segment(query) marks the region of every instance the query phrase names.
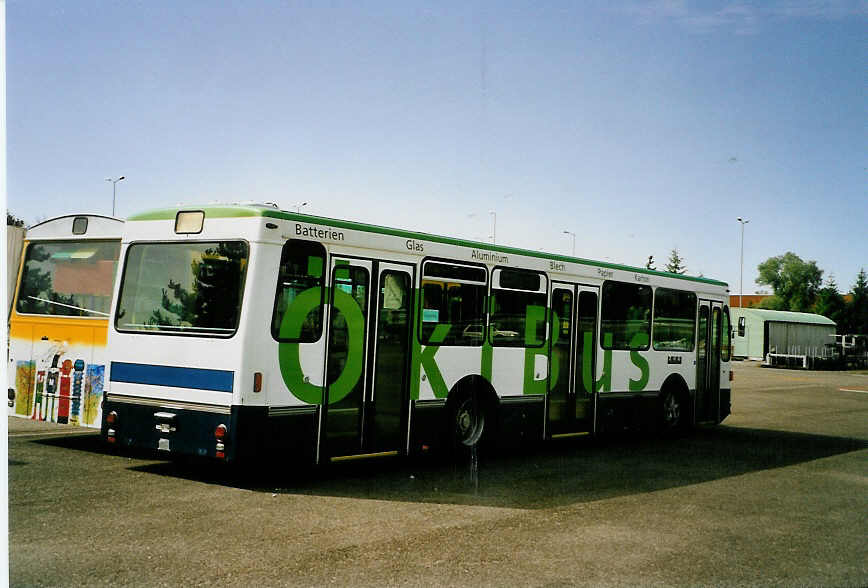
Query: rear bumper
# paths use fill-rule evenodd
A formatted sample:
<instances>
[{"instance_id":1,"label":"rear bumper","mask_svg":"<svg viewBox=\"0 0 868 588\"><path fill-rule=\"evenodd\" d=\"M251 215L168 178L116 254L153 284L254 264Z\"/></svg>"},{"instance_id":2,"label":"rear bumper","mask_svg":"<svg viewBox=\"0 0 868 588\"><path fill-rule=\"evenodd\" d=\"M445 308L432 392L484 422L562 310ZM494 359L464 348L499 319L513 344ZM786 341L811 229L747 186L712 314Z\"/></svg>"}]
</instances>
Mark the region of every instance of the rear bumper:
<instances>
[{"instance_id":1,"label":"rear bumper","mask_svg":"<svg viewBox=\"0 0 868 588\"><path fill-rule=\"evenodd\" d=\"M227 427L227 435L223 442L223 450L227 460L235 457L233 449L237 444L232 442L238 422L238 407L232 407L185 405L177 403L158 403L153 401L113 397L109 394L104 401L101 428L101 434L106 441L120 447L157 450L172 454L217 458L218 443L213 432L221 423ZM116 422L110 426L106 420L111 413L116 413Z\"/></svg>"},{"instance_id":2,"label":"rear bumper","mask_svg":"<svg viewBox=\"0 0 868 588\"><path fill-rule=\"evenodd\" d=\"M315 407L301 407L279 410L262 407L186 405L129 397L122 398L109 394L104 401L101 435L105 441L119 447L152 450L167 454L220 459L226 461L239 461L257 458L269 458L282 460L311 462L315 459L317 412ZM215 429L223 423L227 429L221 448L215 435ZM112 412L117 413L117 423L110 426L106 420ZM217 454L222 448L223 458Z\"/></svg>"}]
</instances>

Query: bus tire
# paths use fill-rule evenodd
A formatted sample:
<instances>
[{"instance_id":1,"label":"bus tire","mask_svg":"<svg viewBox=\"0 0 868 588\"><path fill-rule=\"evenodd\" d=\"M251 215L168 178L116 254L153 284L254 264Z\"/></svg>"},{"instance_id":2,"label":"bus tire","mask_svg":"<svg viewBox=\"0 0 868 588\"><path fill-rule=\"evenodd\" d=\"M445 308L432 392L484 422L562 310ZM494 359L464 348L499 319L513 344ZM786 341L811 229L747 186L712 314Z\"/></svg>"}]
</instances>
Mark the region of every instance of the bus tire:
<instances>
[{"instance_id":1,"label":"bus tire","mask_svg":"<svg viewBox=\"0 0 868 588\"><path fill-rule=\"evenodd\" d=\"M461 395L454 404L451 413L451 421L453 444L458 448L464 447L471 448L477 445L485 434L486 413L482 397L475 390L469 393Z\"/></svg>"},{"instance_id":2,"label":"bus tire","mask_svg":"<svg viewBox=\"0 0 868 588\"><path fill-rule=\"evenodd\" d=\"M660 423L661 431L665 434L674 434L683 431L688 418L685 397L674 385L664 387L660 397Z\"/></svg>"}]
</instances>

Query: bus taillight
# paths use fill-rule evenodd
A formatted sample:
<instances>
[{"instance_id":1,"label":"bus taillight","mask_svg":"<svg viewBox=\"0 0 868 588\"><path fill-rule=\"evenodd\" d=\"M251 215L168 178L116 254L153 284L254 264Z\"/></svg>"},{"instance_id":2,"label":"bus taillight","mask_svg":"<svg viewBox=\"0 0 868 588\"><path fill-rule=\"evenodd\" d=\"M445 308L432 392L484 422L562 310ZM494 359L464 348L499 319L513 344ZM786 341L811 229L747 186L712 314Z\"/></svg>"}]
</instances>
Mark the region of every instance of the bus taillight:
<instances>
[{"instance_id":1,"label":"bus taillight","mask_svg":"<svg viewBox=\"0 0 868 588\"><path fill-rule=\"evenodd\" d=\"M216 446L215 456L219 459L225 459L225 446L224 442L227 432L227 428L225 424L219 424L215 429L214 433L216 441L217 441Z\"/></svg>"},{"instance_id":2,"label":"bus taillight","mask_svg":"<svg viewBox=\"0 0 868 588\"><path fill-rule=\"evenodd\" d=\"M106 431L106 441L110 443L116 443L116 427L119 421L117 411L110 411L106 416L106 423L108 427Z\"/></svg>"}]
</instances>

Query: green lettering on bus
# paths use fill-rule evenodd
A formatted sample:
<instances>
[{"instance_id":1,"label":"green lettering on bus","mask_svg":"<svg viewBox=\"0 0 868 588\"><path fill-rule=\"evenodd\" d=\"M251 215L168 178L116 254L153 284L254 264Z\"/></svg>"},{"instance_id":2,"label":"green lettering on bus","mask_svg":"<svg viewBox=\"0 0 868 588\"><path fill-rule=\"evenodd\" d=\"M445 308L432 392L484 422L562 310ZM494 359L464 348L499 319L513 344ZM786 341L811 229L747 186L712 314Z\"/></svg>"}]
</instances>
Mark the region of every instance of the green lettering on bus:
<instances>
[{"instance_id":1,"label":"green lettering on bus","mask_svg":"<svg viewBox=\"0 0 868 588\"><path fill-rule=\"evenodd\" d=\"M549 309L551 313L549 325L549 331L551 334L551 341L543 349L553 349L559 340L561 332L560 326L561 320L554 309ZM555 353L551 353L551 367L550 382L554 383L558 381L560 369L560 355Z\"/></svg>"},{"instance_id":2,"label":"green lettering on bus","mask_svg":"<svg viewBox=\"0 0 868 588\"><path fill-rule=\"evenodd\" d=\"M488 382L492 382L493 372L493 347L487 339L483 343L482 348L480 373Z\"/></svg>"},{"instance_id":3,"label":"green lettering on bus","mask_svg":"<svg viewBox=\"0 0 868 588\"><path fill-rule=\"evenodd\" d=\"M340 290L335 290L333 307L345 317L348 334L348 352L343 371L329 387L329 405L341 400L354 389L363 372L365 318L358 303L352 296ZM536 379L535 368L537 356L549 357L547 344L541 347L530 347L540 343L535 339L539 323L546 320L546 308L539 306L528 306L525 320L525 352L523 394L546 394L548 380L556 381L561 368L558 356L552 354L548 378ZM423 348L417 337L413 337L413 359L411 363L411 398L419 399L419 377L423 370L436 398L445 398L449 391L435 358L452 325L438 324L434 329L427 345ZM282 379L292 394L298 399L311 404L321 403L323 396L323 387L306 382L300 363L300 343L283 342L278 345L279 362ZM295 339L300 337L304 321L320 304L320 288L316 286L299 294L284 314L279 333L280 338ZM650 367L647 359L637 351L630 350L630 359L640 372L639 379L629 379L629 391L641 391L646 387L650 377ZM605 349L603 355L603 368L596 386L597 391L611 392L612 370L612 349ZM486 340L482 346L480 374L492 382L493 346ZM592 353L583 353L583 387L586 392L593 388ZM550 346L557 343L559 334L557 314L552 311L550 320L552 339ZM630 347L640 347L647 344L647 334L637 333L631 342ZM593 349L593 332L583 332L584 350ZM604 347L611 347L613 336L611 332L603 335Z\"/></svg>"},{"instance_id":4,"label":"green lettering on bus","mask_svg":"<svg viewBox=\"0 0 868 588\"><path fill-rule=\"evenodd\" d=\"M593 331L585 331L583 334L583 358L582 375L584 390L586 394L591 394L593 390L593 370L592 372L594 350L593 345Z\"/></svg>"},{"instance_id":5,"label":"green lettering on bus","mask_svg":"<svg viewBox=\"0 0 868 588\"><path fill-rule=\"evenodd\" d=\"M639 354L636 348L645 347L648 343L648 335L645 333L636 333L630 343L631 350L630 353L630 358L632 362L640 371L640 376L638 380L630 378L629 383L629 391L643 391L649 380L650 374L649 364L646 358Z\"/></svg>"},{"instance_id":6,"label":"green lettering on bus","mask_svg":"<svg viewBox=\"0 0 868 588\"><path fill-rule=\"evenodd\" d=\"M440 348L438 344L444 341L452 325L446 324L438 324L435 327L429 339L429 343L420 354L420 360L421 366L425 373L436 398L445 398L448 394L448 390L444 379L435 360L435 355Z\"/></svg>"},{"instance_id":7,"label":"green lettering on bus","mask_svg":"<svg viewBox=\"0 0 868 588\"><path fill-rule=\"evenodd\" d=\"M525 353L524 376L523 394L547 394L547 378L535 380L535 357L540 356L548 357L548 347L544 345L540 347L530 347L541 343L536 338L538 323L546 321L546 308L541 306L528 305L525 317ZM553 374L552 379L556 378L557 374Z\"/></svg>"},{"instance_id":8,"label":"green lettering on bus","mask_svg":"<svg viewBox=\"0 0 868 588\"><path fill-rule=\"evenodd\" d=\"M278 358L282 378L289 391L298 399L311 404L321 403L322 391L321 387L306 382L300 364L300 344L281 342L278 346ZM279 331L279 338L296 339L300 337L303 325L309 313L320 305L321 291L318 286L304 291L295 298L284 314Z\"/></svg>"},{"instance_id":9,"label":"green lettering on bus","mask_svg":"<svg viewBox=\"0 0 868 588\"><path fill-rule=\"evenodd\" d=\"M604 347L609 348L604 350L603 370L597 384L597 391L607 392L611 391L612 371L612 352L611 348L613 339L613 333L605 333L603 337Z\"/></svg>"},{"instance_id":10,"label":"green lettering on bus","mask_svg":"<svg viewBox=\"0 0 868 588\"><path fill-rule=\"evenodd\" d=\"M340 375L329 387L329 404L333 404L341 400L354 389L363 372L364 341L365 319L360 307L354 298L341 290L335 290L333 307L344 315L346 322L348 345L347 360ZM321 403L323 396L323 387L306 382L300 363L300 343L279 343L278 348L279 365L283 381L292 394L298 399L311 404ZM307 290L298 295L284 314L279 333L280 338L295 339L300 337L303 324L309 314L320 305L320 287Z\"/></svg>"}]
</instances>

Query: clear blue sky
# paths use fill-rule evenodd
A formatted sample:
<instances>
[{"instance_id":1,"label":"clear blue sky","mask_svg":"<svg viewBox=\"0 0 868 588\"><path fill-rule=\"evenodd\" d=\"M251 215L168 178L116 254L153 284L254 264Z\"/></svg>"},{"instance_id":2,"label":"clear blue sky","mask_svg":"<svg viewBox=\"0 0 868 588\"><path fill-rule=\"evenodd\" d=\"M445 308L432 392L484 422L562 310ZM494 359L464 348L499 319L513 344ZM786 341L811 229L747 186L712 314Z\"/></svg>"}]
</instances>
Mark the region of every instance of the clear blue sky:
<instances>
[{"instance_id":1,"label":"clear blue sky","mask_svg":"<svg viewBox=\"0 0 868 588\"><path fill-rule=\"evenodd\" d=\"M690 271L726 281L739 293L739 216L746 217L744 292L754 292L757 263L790 250L816 263L847 292L861 267L868 269L868 197L866 193L868 6L864 1L610 2L281 2L9 0L7 6L8 210L28 222L65 213L111 213L111 176L128 178L118 185L118 216L180 202L273 201L288 209L305 200L311 213L480 240L489 238L491 210L495 210L497 243L569 254L568 230L576 233L576 255L641 266L652 253L661 267L676 246Z\"/></svg>"}]
</instances>

